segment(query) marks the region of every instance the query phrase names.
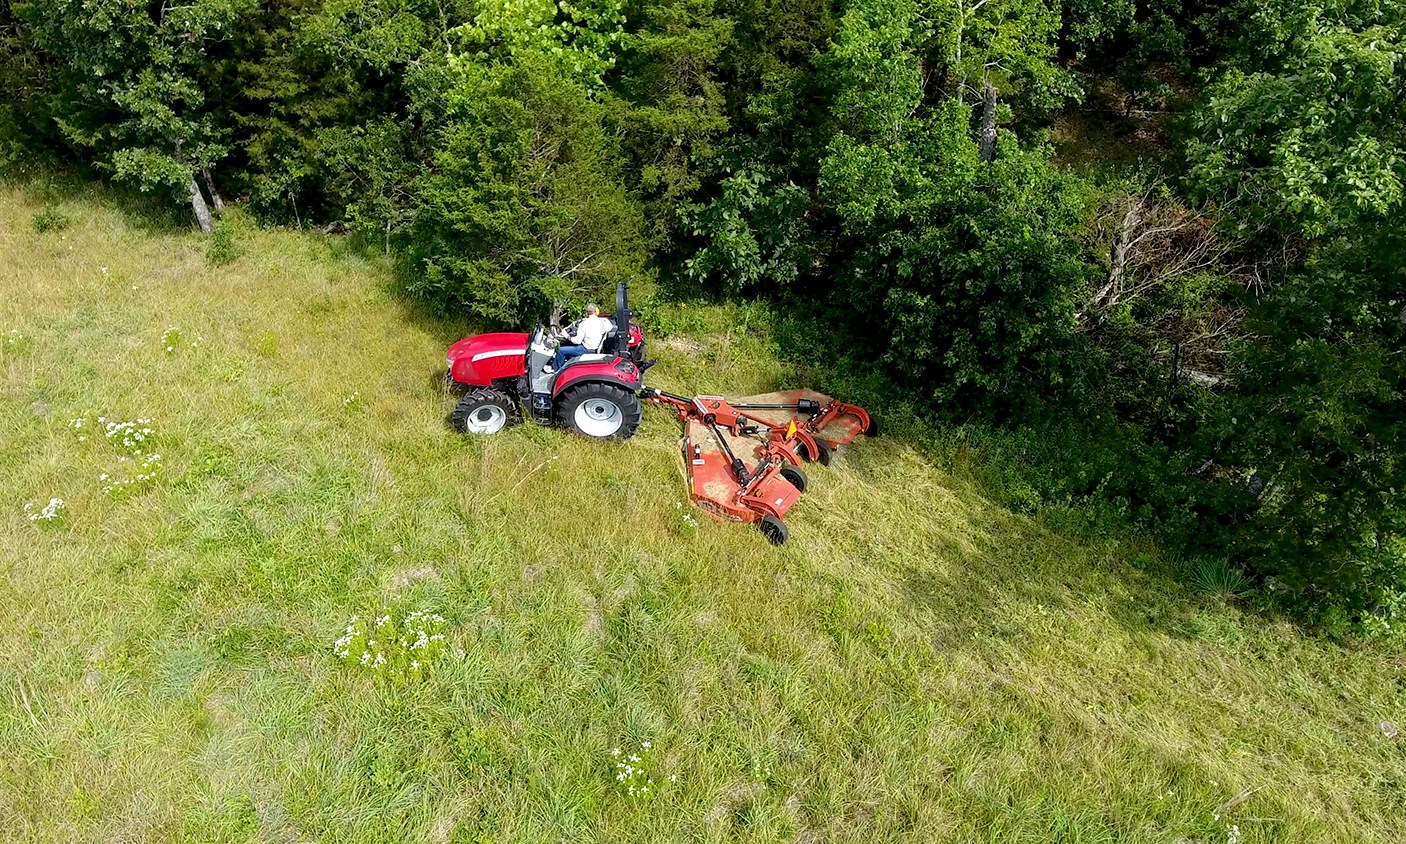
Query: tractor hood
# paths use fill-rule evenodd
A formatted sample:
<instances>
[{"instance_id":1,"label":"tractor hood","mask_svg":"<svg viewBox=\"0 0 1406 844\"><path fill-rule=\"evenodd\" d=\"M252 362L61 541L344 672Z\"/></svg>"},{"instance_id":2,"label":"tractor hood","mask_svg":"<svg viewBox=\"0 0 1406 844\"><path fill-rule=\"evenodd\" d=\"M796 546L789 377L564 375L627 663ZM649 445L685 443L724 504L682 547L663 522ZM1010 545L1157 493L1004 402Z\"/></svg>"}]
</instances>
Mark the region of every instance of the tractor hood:
<instances>
[{"instance_id":1,"label":"tractor hood","mask_svg":"<svg viewBox=\"0 0 1406 844\"><path fill-rule=\"evenodd\" d=\"M451 377L458 383L479 386L488 386L498 379L516 377L524 373L526 364L525 358L530 335L522 332L498 332L478 335L461 340L449 347L446 358Z\"/></svg>"}]
</instances>

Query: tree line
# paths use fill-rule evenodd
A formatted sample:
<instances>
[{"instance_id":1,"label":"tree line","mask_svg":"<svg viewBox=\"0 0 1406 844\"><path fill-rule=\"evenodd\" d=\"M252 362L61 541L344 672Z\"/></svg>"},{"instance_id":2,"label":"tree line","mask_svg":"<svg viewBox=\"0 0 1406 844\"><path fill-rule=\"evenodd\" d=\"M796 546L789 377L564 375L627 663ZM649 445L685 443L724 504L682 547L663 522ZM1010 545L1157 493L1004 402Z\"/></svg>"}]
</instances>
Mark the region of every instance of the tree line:
<instances>
[{"instance_id":1,"label":"tree line","mask_svg":"<svg viewBox=\"0 0 1406 844\"><path fill-rule=\"evenodd\" d=\"M1040 432L1033 496L1112 502L1190 554L1225 554L1316 618L1381 626L1406 616L1406 239L1402 229L1406 94L1406 6L1394 0L299 0L8 0L0 4L0 157L13 163L40 151L188 208L205 230L228 197L272 223L343 224L402 263L411 290L435 304L511 324L550 307L598 295L620 277L656 277L674 294L772 301L795 351L867 374L936 417Z\"/></svg>"}]
</instances>

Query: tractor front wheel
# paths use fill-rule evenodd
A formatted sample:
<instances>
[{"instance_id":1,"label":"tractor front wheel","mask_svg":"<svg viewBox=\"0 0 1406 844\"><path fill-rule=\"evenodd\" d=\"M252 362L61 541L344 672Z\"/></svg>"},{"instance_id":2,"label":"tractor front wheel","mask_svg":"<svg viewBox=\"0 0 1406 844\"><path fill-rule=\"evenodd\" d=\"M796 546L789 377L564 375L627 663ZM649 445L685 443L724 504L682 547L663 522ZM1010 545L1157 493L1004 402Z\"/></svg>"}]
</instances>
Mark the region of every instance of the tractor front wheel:
<instances>
[{"instance_id":1,"label":"tractor front wheel","mask_svg":"<svg viewBox=\"0 0 1406 844\"><path fill-rule=\"evenodd\" d=\"M503 392L492 388L476 388L469 391L458 401L452 415L454 427L461 432L487 435L498 432L519 422L519 411L513 399Z\"/></svg>"},{"instance_id":2,"label":"tractor front wheel","mask_svg":"<svg viewBox=\"0 0 1406 844\"><path fill-rule=\"evenodd\" d=\"M777 546L784 545L788 538L788 528L782 520L768 513L759 521L759 529L771 544Z\"/></svg>"},{"instance_id":3,"label":"tractor front wheel","mask_svg":"<svg viewBox=\"0 0 1406 844\"><path fill-rule=\"evenodd\" d=\"M566 389L557 399L557 418L562 425L582 435L599 439L624 439L634 435L641 418L641 406L636 393L623 387L601 382L591 382Z\"/></svg>"}]
</instances>

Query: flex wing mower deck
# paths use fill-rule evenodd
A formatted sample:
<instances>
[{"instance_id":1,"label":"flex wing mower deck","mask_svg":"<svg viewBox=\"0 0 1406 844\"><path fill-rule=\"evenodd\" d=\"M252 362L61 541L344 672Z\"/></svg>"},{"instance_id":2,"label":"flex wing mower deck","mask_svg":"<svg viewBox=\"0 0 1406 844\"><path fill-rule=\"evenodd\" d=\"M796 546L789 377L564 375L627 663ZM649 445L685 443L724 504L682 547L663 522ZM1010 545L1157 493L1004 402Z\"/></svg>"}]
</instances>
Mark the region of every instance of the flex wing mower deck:
<instances>
[{"instance_id":1,"label":"flex wing mower deck","mask_svg":"<svg viewBox=\"0 0 1406 844\"><path fill-rule=\"evenodd\" d=\"M681 446L689 497L695 505L721 520L756 524L773 544L783 544L789 535L783 518L807 488L808 480L800 465L803 459L828 465L833 449L863 434L877 431L866 410L809 390L794 390L729 400L716 396L685 397L647 388L640 395L657 404L672 406L685 425Z\"/></svg>"}]
</instances>

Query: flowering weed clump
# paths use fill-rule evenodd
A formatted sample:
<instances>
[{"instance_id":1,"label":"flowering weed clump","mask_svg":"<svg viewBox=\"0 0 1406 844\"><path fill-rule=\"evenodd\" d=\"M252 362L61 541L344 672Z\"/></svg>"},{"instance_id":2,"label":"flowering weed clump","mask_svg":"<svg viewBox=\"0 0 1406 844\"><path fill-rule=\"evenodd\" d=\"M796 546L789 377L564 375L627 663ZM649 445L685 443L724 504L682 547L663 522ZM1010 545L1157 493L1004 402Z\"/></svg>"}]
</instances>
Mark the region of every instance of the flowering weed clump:
<instances>
[{"instance_id":1,"label":"flowering weed clump","mask_svg":"<svg viewBox=\"0 0 1406 844\"><path fill-rule=\"evenodd\" d=\"M31 522L44 523L55 523L61 519L66 506L62 498L52 497L46 506L38 507L32 503L26 503L23 508L26 515Z\"/></svg>"},{"instance_id":2,"label":"flowering weed clump","mask_svg":"<svg viewBox=\"0 0 1406 844\"><path fill-rule=\"evenodd\" d=\"M29 342L28 338L17 329L12 329L3 335L0 335L0 349L9 352L18 352L23 351L28 348Z\"/></svg>"},{"instance_id":3,"label":"flowering weed clump","mask_svg":"<svg viewBox=\"0 0 1406 844\"><path fill-rule=\"evenodd\" d=\"M156 481L162 467L160 453L151 453L142 457L137 466L138 472L128 477L115 477L108 473L102 473L98 478L103 484L102 490L107 494L116 496L138 490Z\"/></svg>"},{"instance_id":4,"label":"flowering weed clump","mask_svg":"<svg viewBox=\"0 0 1406 844\"><path fill-rule=\"evenodd\" d=\"M143 418L132 421L120 422L102 417L96 419L103 427L105 439L131 456L141 456L144 449L148 447L148 440L156 435L151 426L152 419Z\"/></svg>"},{"instance_id":5,"label":"flowering weed clump","mask_svg":"<svg viewBox=\"0 0 1406 844\"><path fill-rule=\"evenodd\" d=\"M434 662L445 646L445 619L439 614L421 610L409 613L397 619L392 610L384 609L370 621L354 615L348 624L343 635L336 640L333 648L334 654L346 663L368 671L379 678L395 682L406 682L420 679L428 675Z\"/></svg>"},{"instance_id":6,"label":"flowering weed clump","mask_svg":"<svg viewBox=\"0 0 1406 844\"><path fill-rule=\"evenodd\" d=\"M653 781L649 773L652 744L647 740L641 742L636 750L630 751L617 747L612 749L614 779L616 783L628 796L636 798L647 798L652 792ZM676 778L671 776L671 782Z\"/></svg>"},{"instance_id":7,"label":"flowering weed clump","mask_svg":"<svg viewBox=\"0 0 1406 844\"><path fill-rule=\"evenodd\" d=\"M676 513L679 518L678 526L682 532L687 533L696 532L701 524L698 517L694 512L692 506L681 502L676 502Z\"/></svg>"},{"instance_id":8,"label":"flowering weed clump","mask_svg":"<svg viewBox=\"0 0 1406 844\"><path fill-rule=\"evenodd\" d=\"M166 354L173 354L183 346L193 349L199 348L202 344L203 338L198 336L190 339L178 326L170 326L163 334L161 338L161 346Z\"/></svg>"},{"instance_id":9,"label":"flowering weed clump","mask_svg":"<svg viewBox=\"0 0 1406 844\"><path fill-rule=\"evenodd\" d=\"M99 477L103 492L115 496L129 494L148 487L158 479L163 468L162 455L151 448L157 435L151 418L141 418L131 421L119 421L100 416L95 419L104 440L120 452L118 460L123 469L102 472ZM80 442L87 442L89 427L87 417L72 419L70 425L77 434Z\"/></svg>"},{"instance_id":10,"label":"flowering weed clump","mask_svg":"<svg viewBox=\"0 0 1406 844\"><path fill-rule=\"evenodd\" d=\"M350 409L355 410L361 408L361 394L357 391L355 391L343 400L343 405Z\"/></svg>"}]
</instances>

